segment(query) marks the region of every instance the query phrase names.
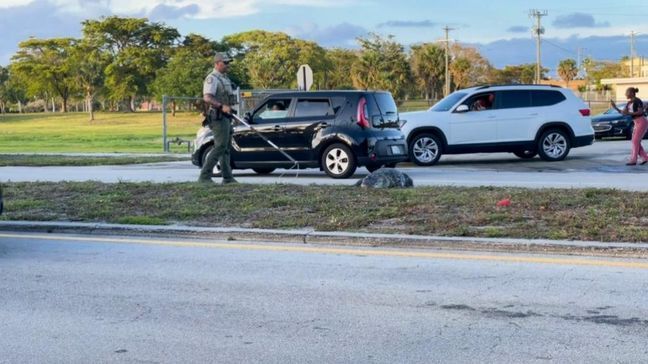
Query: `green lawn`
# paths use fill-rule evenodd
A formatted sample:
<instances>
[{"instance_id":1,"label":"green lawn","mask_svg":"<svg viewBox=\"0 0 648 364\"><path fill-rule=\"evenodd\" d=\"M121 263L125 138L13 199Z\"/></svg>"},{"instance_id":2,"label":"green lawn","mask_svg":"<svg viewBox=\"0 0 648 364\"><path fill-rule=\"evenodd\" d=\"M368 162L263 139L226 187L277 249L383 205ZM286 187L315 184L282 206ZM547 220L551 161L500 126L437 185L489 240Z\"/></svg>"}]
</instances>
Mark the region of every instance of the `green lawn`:
<instances>
[{"instance_id":1,"label":"green lawn","mask_svg":"<svg viewBox=\"0 0 648 364\"><path fill-rule=\"evenodd\" d=\"M132 152L158 153L163 151L162 134L162 113L138 112L136 113L97 113L95 121L89 122L87 113L46 113L15 115L0 115L0 153L59 152ZM195 113L180 113L175 117L168 115L168 135L172 138L177 136L193 140L202 119ZM186 152L186 146L172 146L172 151Z\"/></svg>"},{"instance_id":2,"label":"green lawn","mask_svg":"<svg viewBox=\"0 0 648 364\"><path fill-rule=\"evenodd\" d=\"M399 112L404 112L415 111L426 110L432 106L433 105L429 104L427 100L407 100L409 101L404 101L398 108Z\"/></svg>"},{"instance_id":3,"label":"green lawn","mask_svg":"<svg viewBox=\"0 0 648 364\"><path fill-rule=\"evenodd\" d=\"M0 167L15 166L86 166L109 165L118 165L137 164L183 161L191 160L187 155L172 154L157 156L137 155L85 156L55 155L50 155L32 154L26 155L0 154Z\"/></svg>"}]
</instances>

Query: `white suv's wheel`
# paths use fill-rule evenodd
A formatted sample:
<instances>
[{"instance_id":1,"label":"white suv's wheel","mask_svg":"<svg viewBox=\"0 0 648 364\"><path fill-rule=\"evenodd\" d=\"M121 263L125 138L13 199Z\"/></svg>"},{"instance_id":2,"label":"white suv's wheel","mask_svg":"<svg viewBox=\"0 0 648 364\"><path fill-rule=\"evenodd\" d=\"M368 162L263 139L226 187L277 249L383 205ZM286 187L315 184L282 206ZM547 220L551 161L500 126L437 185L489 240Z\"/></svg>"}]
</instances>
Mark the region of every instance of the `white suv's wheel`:
<instances>
[{"instance_id":1,"label":"white suv's wheel","mask_svg":"<svg viewBox=\"0 0 648 364\"><path fill-rule=\"evenodd\" d=\"M559 161L565 159L569 152L571 147L570 146L569 137L567 133L559 129L551 129L544 132L540 138L538 148L538 152L541 158L546 161Z\"/></svg>"},{"instance_id":2,"label":"white suv's wheel","mask_svg":"<svg viewBox=\"0 0 648 364\"><path fill-rule=\"evenodd\" d=\"M333 178L347 178L353 175L357 167L355 157L350 148L342 144L337 143L328 146L322 155L321 162L322 167L326 174Z\"/></svg>"},{"instance_id":3,"label":"white suv's wheel","mask_svg":"<svg viewBox=\"0 0 648 364\"><path fill-rule=\"evenodd\" d=\"M410 141L409 148L409 160L420 166L430 166L436 164L441 156L442 152L441 141L439 137L433 134L418 134Z\"/></svg>"},{"instance_id":4,"label":"white suv's wheel","mask_svg":"<svg viewBox=\"0 0 648 364\"><path fill-rule=\"evenodd\" d=\"M210 146L205 149L202 155L202 164L200 165L205 165L207 158L208 154L213 150L213 146L210 145ZM212 173L214 177L220 177L221 175L221 171L220 162L217 162L213 169L213 173Z\"/></svg>"}]
</instances>

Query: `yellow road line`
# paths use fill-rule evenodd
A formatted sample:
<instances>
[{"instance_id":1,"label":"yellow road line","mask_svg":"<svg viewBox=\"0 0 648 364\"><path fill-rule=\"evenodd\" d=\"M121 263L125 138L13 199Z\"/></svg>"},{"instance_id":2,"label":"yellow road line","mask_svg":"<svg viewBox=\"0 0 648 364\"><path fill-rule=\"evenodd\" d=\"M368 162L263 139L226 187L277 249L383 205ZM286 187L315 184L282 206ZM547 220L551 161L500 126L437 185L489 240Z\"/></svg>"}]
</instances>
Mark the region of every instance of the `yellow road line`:
<instances>
[{"instance_id":1,"label":"yellow road line","mask_svg":"<svg viewBox=\"0 0 648 364\"><path fill-rule=\"evenodd\" d=\"M239 243L226 243L145 239L106 238L92 237L75 237L29 234L6 234L0 233L0 238L31 239L37 239L55 241L70 241L92 243L110 243L148 245L199 248L225 249L282 252L290 252L324 254L357 255L435 259L464 260L499 262L567 265L629 268L648 269L648 262L592 259L572 258L560 258L525 256L490 255L415 251L397 250L363 249L340 248L285 245L264 245L256 243L243 244Z\"/></svg>"}]
</instances>

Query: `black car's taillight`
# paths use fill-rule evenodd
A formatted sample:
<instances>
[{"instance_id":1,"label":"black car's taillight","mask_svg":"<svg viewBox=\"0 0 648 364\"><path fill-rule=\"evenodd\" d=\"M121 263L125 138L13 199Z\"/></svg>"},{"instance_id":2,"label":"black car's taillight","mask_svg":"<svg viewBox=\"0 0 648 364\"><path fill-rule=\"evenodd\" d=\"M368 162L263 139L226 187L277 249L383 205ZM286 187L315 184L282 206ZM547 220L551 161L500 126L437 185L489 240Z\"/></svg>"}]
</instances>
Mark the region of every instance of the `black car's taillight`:
<instances>
[{"instance_id":1,"label":"black car's taillight","mask_svg":"<svg viewBox=\"0 0 648 364\"><path fill-rule=\"evenodd\" d=\"M365 97L361 97L358 103L357 114L357 123L360 127L365 128L369 128L372 126L371 125L368 118L368 108L367 101Z\"/></svg>"}]
</instances>

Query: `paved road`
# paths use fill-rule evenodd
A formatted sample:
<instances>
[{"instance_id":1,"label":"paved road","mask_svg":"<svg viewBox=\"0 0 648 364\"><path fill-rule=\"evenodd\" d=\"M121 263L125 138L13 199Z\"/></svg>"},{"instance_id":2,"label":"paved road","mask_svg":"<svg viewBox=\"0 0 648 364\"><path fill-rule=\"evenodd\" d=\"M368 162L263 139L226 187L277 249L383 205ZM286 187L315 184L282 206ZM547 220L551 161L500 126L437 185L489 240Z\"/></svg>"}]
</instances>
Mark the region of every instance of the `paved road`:
<instances>
[{"instance_id":1,"label":"paved road","mask_svg":"<svg viewBox=\"0 0 648 364\"><path fill-rule=\"evenodd\" d=\"M436 167L419 168L409 164L402 164L398 168L410 175L417 186L445 185L470 186L512 186L536 188L550 187L557 188L613 188L637 191L648 191L648 165L644 166L629 167L624 165L630 146L628 141L605 141L596 143L592 146L573 150L566 161L552 163L544 162L537 158L530 161L521 160L511 154L478 154L451 156L445 156ZM0 167L0 182L15 181L76 181L97 180L105 182L131 181L178 182L196 181L199 170L188 161L140 165L85 167ZM351 180L336 180L329 178L322 172L313 169L300 171L298 179L293 172L281 177L282 170L268 176L259 176L249 170L235 171L237 179L244 183L344 184L352 184L369 173L362 167Z\"/></svg>"},{"instance_id":2,"label":"paved road","mask_svg":"<svg viewBox=\"0 0 648 364\"><path fill-rule=\"evenodd\" d=\"M54 362L77 363L100 362L151 363L159 362L370 363L496 362L501 363L536 362L647 362L648 304L648 262L561 257L492 255L427 251L340 248L321 246L128 238L9 234L4 232L0 236L0 363L43 363Z\"/></svg>"}]
</instances>

